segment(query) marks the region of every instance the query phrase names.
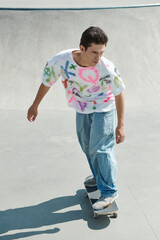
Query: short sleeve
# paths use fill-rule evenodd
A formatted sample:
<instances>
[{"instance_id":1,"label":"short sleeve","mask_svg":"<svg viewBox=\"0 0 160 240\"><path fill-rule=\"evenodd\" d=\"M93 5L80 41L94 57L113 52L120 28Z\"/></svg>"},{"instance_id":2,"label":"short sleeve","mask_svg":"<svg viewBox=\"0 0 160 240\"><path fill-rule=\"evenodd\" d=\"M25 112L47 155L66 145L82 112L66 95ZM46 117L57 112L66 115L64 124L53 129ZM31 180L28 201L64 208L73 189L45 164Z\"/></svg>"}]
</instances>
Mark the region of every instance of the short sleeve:
<instances>
[{"instance_id":1,"label":"short sleeve","mask_svg":"<svg viewBox=\"0 0 160 240\"><path fill-rule=\"evenodd\" d=\"M123 92L125 88L125 86L123 82L122 79L118 70L114 65L113 62L110 67L110 71L111 83L111 92L116 96L120 94L121 94L122 90Z\"/></svg>"},{"instance_id":2,"label":"short sleeve","mask_svg":"<svg viewBox=\"0 0 160 240\"><path fill-rule=\"evenodd\" d=\"M109 60L104 57L102 57L102 68L103 76L106 76L108 82L109 88L113 95L119 95L123 90L124 92L125 86L123 82L119 72L115 65Z\"/></svg>"},{"instance_id":3,"label":"short sleeve","mask_svg":"<svg viewBox=\"0 0 160 240\"><path fill-rule=\"evenodd\" d=\"M52 60L47 61L46 65L43 71L42 80L42 82L45 86L50 87L58 80L61 75L62 71L62 70L59 63L58 58L56 56L51 59Z\"/></svg>"}]
</instances>

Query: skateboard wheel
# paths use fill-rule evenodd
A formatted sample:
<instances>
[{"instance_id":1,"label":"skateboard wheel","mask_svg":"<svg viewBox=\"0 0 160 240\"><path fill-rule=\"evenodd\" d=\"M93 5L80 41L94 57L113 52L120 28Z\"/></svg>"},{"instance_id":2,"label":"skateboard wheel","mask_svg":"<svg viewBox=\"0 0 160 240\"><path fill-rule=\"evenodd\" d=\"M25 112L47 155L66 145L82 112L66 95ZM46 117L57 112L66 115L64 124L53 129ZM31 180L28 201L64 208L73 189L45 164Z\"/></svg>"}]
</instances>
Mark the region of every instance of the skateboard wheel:
<instances>
[{"instance_id":1,"label":"skateboard wheel","mask_svg":"<svg viewBox=\"0 0 160 240\"><path fill-rule=\"evenodd\" d=\"M117 213L113 213L113 217L116 218L118 217L118 214Z\"/></svg>"},{"instance_id":2,"label":"skateboard wheel","mask_svg":"<svg viewBox=\"0 0 160 240\"><path fill-rule=\"evenodd\" d=\"M94 213L94 219L98 218L98 214Z\"/></svg>"}]
</instances>

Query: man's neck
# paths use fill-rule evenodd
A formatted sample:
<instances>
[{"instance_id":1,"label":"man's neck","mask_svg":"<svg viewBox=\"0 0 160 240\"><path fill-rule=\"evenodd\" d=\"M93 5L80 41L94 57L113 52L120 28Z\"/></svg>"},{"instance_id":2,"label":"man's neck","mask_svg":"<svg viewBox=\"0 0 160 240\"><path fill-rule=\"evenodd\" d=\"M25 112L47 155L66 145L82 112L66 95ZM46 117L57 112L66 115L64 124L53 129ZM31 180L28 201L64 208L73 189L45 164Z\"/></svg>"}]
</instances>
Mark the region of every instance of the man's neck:
<instances>
[{"instance_id":1,"label":"man's neck","mask_svg":"<svg viewBox=\"0 0 160 240\"><path fill-rule=\"evenodd\" d=\"M79 50L75 51L73 53L73 58L74 60L77 64L78 65L82 67L89 67L83 57L83 55L81 51Z\"/></svg>"}]
</instances>

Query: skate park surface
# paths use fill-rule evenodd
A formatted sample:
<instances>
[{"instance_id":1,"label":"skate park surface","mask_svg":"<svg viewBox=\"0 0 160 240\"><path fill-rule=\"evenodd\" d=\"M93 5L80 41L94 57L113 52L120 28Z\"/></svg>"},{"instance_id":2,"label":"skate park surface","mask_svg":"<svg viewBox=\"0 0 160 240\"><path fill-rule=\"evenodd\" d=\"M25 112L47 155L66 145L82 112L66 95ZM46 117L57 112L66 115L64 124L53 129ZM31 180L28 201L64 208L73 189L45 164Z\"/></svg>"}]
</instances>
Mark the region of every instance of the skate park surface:
<instances>
[{"instance_id":1,"label":"skate park surface","mask_svg":"<svg viewBox=\"0 0 160 240\"><path fill-rule=\"evenodd\" d=\"M43 240L58 239L62 240L71 239L86 240L90 239L139 240L160 240L160 206L159 202L160 194L160 150L159 146L160 124L159 83L160 41L160 7L151 7L94 10L31 11L15 11L0 10L0 36L1 40L0 49L0 66L1 70L0 87L0 176L0 240L25 239L36 240ZM39 107L39 114L35 122L31 123L27 121L27 110L32 103L41 82L43 68L47 60L51 58L58 52L64 49L75 48L79 47L79 40L82 32L91 25L102 27L110 38L104 56L113 61L119 70L126 86L125 95L125 117L126 139L124 143L116 146L116 154L118 166L117 183L119 190L119 197L117 201L119 208L118 218L114 219L105 217L93 218L93 213L89 201L85 197L83 182L86 176L91 174L85 157L81 150L76 136L75 123L75 112L67 107L63 86L58 81L50 90ZM32 7L83 7L84 1L77 2L69 0L67 5L65 1L58 1L53 4L46 0L45 5L41 1L32 2ZM0 1L0 7L31 7L24 1L11 1ZM155 3L157 1L115 1L114 6ZM85 7L113 6L111 1L94 2L90 4L85 1Z\"/></svg>"}]
</instances>

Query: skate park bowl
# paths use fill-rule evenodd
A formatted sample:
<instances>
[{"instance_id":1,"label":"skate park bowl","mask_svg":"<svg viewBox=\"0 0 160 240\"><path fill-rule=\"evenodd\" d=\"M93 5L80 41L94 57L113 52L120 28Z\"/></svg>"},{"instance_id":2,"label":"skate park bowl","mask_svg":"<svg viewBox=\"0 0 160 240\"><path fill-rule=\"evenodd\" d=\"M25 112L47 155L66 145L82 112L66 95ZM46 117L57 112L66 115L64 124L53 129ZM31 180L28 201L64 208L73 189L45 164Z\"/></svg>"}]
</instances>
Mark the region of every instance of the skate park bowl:
<instances>
[{"instance_id":1,"label":"skate park bowl","mask_svg":"<svg viewBox=\"0 0 160 240\"><path fill-rule=\"evenodd\" d=\"M0 8L0 95L0 130L1 134L0 149L0 187L1 197L0 220L0 240L21 239L28 237L28 239L56 239L88 239L107 238L129 240L153 240L160 239L159 217L160 213L160 206L158 200L160 196L160 163L159 159L160 153L160 109L159 95L160 35L160 4L155 1L130 1L126 1L108 2L102 1L91 4L86 1L69 1L70 5L63 1L55 1L55 4L39 1L39 6L35 2L15 1L15 5L9 1L0 1ZM27 118L27 111L34 99L41 82L43 69L47 61L60 51L65 49L78 48L81 33L90 26L100 26L107 34L109 39L104 56L114 62L120 73L126 87L125 92L125 120L126 138L124 143L116 146L116 151L118 167L117 178L119 193L118 205L120 210L119 216L112 225L112 220L101 218L95 222L89 205L83 197L83 181L90 172L84 155L81 151L77 140L75 126L75 112L67 107L64 89L60 81L53 86L43 100L39 108L39 115L34 123L28 123Z\"/></svg>"}]
</instances>

